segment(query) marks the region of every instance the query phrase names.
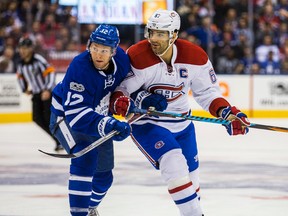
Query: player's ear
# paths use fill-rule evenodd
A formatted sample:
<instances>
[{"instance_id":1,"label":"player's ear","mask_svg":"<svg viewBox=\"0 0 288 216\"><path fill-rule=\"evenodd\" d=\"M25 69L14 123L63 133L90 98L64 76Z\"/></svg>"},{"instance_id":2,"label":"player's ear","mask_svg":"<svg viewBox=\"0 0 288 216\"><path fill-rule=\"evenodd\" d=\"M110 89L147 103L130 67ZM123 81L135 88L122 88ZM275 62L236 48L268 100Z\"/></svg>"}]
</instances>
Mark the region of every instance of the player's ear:
<instances>
[{"instance_id":1,"label":"player's ear","mask_svg":"<svg viewBox=\"0 0 288 216\"><path fill-rule=\"evenodd\" d=\"M178 31L174 31L173 36L173 40L175 41L178 37Z\"/></svg>"},{"instance_id":2,"label":"player's ear","mask_svg":"<svg viewBox=\"0 0 288 216\"><path fill-rule=\"evenodd\" d=\"M175 42L178 37L178 32L174 32L172 38L170 40L170 44L173 44Z\"/></svg>"}]
</instances>

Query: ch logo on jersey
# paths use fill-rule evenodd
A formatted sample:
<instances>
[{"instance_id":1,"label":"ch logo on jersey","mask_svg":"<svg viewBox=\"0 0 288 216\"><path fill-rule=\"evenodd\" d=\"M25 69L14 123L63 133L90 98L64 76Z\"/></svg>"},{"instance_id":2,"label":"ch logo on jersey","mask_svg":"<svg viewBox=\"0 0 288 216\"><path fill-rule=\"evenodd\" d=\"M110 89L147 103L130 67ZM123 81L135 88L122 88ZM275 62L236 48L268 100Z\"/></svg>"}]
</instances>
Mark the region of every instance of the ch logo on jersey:
<instances>
[{"instance_id":1,"label":"ch logo on jersey","mask_svg":"<svg viewBox=\"0 0 288 216\"><path fill-rule=\"evenodd\" d=\"M127 75L126 74L125 80L131 78L135 76L134 72L131 70L130 70Z\"/></svg>"},{"instance_id":2,"label":"ch logo on jersey","mask_svg":"<svg viewBox=\"0 0 288 216\"><path fill-rule=\"evenodd\" d=\"M154 145L155 149L160 149L161 148L166 144L162 141L159 141Z\"/></svg>"},{"instance_id":3,"label":"ch logo on jersey","mask_svg":"<svg viewBox=\"0 0 288 216\"><path fill-rule=\"evenodd\" d=\"M105 85L104 89L108 87L109 87L113 86L115 79L116 78L112 76L114 75L108 75L106 80L105 78Z\"/></svg>"},{"instance_id":4,"label":"ch logo on jersey","mask_svg":"<svg viewBox=\"0 0 288 216\"><path fill-rule=\"evenodd\" d=\"M181 84L177 86L166 84L157 84L151 85L148 89L149 92L154 93L160 94L166 97L168 103L176 100L181 97L181 96L185 94L183 91L184 85L183 81Z\"/></svg>"}]
</instances>

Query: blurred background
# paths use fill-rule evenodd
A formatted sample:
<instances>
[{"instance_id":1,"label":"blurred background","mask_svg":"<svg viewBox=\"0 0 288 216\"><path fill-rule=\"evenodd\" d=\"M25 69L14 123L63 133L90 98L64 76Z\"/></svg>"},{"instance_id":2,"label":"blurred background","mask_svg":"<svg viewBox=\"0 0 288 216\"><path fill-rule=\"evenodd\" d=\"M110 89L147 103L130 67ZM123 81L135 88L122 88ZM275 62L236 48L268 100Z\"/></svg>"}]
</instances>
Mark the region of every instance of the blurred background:
<instances>
[{"instance_id":1,"label":"blurred background","mask_svg":"<svg viewBox=\"0 0 288 216\"><path fill-rule=\"evenodd\" d=\"M90 34L99 24L104 23L114 24L119 28L121 39L121 45L124 49L143 38L143 29L148 17L158 8L174 9L180 14L182 23L180 34L180 38L184 38L201 46L208 54L218 74L288 74L288 4L286 0L180 0L158 0L154 1L144 0L132 0L128 1L112 0L57 0L1 0L0 11L0 73L14 73L13 63L17 60L17 45L19 38L25 34L29 34L34 37L37 45L37 51L52 61L56 68L57 72L65 72L67 65L73 56L84 50ZM5 56L9 61L4 61Z\"/></svg>"}]
</instances>

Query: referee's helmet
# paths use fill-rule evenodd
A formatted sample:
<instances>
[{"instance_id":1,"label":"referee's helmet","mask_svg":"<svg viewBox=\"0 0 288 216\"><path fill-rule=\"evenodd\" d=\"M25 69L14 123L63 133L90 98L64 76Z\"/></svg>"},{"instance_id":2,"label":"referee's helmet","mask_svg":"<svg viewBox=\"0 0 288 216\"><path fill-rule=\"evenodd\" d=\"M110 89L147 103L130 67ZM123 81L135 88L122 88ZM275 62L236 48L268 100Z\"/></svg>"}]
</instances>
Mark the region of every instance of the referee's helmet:
<instances>
[{"instance_id":1,"label":"referee's helmet","mask_svg":"<svg viewBox=\"0 0 288 216\"><path fill-rule=\"evenodd\" d=\"M23 46L32 47L34 46L34 41L29 37L24 36L26 37L21 37L19 40L18 45L19 47Z\"/></svg>"}]
</instances>

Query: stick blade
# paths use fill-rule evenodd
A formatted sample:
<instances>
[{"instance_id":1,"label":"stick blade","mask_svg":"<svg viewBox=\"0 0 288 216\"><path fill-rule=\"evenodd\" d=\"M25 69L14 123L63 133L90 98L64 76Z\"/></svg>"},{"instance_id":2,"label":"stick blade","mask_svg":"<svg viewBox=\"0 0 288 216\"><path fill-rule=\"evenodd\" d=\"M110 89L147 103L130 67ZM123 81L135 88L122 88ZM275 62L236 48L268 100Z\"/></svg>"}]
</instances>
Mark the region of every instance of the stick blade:
<instances>
[{"instance_id":1,"label":"stick blade","mask_svg":"<svg viewBox=\"0 0 288 216\"><path fill-rule=\"evenodd\" d=\"M42 153L53 157L62 158L76 158L76 155L72 154L62 154L52 153L46 152L42 150L38 149L38 151Z\"/></svg>"}]
</instances>

